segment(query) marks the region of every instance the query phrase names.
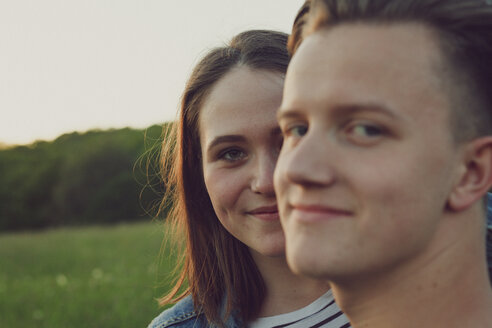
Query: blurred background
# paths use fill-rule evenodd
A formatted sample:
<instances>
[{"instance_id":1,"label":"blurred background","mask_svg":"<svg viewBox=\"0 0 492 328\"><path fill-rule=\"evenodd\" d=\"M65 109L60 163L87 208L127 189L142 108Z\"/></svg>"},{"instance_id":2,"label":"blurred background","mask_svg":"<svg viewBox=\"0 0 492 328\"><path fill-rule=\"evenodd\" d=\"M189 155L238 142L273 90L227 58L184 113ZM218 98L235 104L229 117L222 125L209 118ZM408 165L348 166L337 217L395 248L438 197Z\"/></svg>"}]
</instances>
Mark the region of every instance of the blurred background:
<instances>
[{"instance_id":1,"label":"blurred background","mask_svg":"<svg viewBox=\"0 0 492 328\"><path fill-rule=\"evenodd\" d=\"M288 32L302 0L211 0L207 1L117 0L17 0L0 2L0 327L145 327L161 310L155 301L172 283L169 279L174 266L172 253L163 242L166 229L165 214L157 217L155 209L161 200L163 190L158 173L158 155L163 138L161 129L175 119L181 92L194 64L211 48L221 45L242 30L264 28Z\"/></svg>"}]
</instances>

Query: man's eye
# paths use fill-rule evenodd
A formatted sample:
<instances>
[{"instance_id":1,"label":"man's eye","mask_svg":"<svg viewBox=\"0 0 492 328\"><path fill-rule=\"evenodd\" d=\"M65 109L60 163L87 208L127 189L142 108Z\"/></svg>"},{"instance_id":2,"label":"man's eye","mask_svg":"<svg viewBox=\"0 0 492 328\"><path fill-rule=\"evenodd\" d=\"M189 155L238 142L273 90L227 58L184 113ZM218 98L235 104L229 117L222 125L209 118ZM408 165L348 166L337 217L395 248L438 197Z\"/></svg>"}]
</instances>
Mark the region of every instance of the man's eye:
<instances>
[{"instance_id":1,"label":"man's eye","mask_svg":"<svg viewBox=\"0 0 492 328\"><path fill-rule=\"evenodd\" d=\"M355 136L360 137L377 137L382 135L384 131L380 128L376 126L365 124L359 124L354 126L351 129L351 131Z\"/></svg>"},{"instance_id":2,"label":"man's eye","mask_svg":"<svg viewBox=\"0 0 492 328\"><path fill-rule=\"evenodd\" d=\"M299 125L294 125L296 126L289 127L286 131L286 136L300 137L304 136L307 132L308 129L307 126Z\"/></svg>"},{"instance_id":3,"label":"man's eye","mask_svg":"<svg viewBox=\"0 0 492 328\"><path fill-rule=\"evenodd\" d=\"M381 138L385 136L387 132L383 127L376 125L372 123L357 123L349 126L345 131L345 137L350 141L356 144L363 145L371 145L381 140Z\"/></svg>"},{"instance_id":4,"label":"man's eye","mask_svg":"<svg viewBox=\"0 0 492 328\"><path fill-rule=\"evenodd\" d=\"M218 158L229 162L234 162L239 161L245 158L247 156L246 155L242 150L236 149L227 149L219 154Z\"/></svg>"}]
</instances>

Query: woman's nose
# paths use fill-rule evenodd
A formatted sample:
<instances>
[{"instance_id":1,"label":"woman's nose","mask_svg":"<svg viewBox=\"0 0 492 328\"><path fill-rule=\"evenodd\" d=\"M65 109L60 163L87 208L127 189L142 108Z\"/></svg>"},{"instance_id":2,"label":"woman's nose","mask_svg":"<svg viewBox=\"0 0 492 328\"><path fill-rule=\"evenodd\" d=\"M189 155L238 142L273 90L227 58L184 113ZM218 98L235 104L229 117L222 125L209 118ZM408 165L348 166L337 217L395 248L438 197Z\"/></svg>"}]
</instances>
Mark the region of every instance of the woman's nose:
<instances>
[{"instance_id":1,"label":"woman's nose","mask_svg":"<svg viewBox=\"0 0 492 328\"><path fill-rule=\"evenodd\" d=\"M252 191L256 193L270 195L274 195L273 175L277 158L277 154L262 154L258 156L255 175L252 180L251 187Z\"/></svg>"}]
</instances>

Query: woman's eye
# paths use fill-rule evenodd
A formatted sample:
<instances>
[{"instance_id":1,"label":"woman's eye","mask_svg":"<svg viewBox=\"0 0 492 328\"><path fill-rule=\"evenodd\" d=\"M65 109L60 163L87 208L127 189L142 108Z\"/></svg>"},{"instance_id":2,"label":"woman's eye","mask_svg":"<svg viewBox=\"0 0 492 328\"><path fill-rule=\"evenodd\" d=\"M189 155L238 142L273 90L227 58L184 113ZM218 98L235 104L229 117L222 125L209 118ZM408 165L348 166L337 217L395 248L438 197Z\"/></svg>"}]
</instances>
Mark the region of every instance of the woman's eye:
<instances>
[{"instance_id":1,"label":"woman's eye","mask_svg":"<svg viewBox=\"0 0 492 328\"><path fill-rule=\"evenodd\" d=\"M246 155L242 150L236 149L229 149L224 151L219 154L219 159L221 159L230 162L234 162L239 161L245 158L247 156Z\"/></svg>"}]
</instances>

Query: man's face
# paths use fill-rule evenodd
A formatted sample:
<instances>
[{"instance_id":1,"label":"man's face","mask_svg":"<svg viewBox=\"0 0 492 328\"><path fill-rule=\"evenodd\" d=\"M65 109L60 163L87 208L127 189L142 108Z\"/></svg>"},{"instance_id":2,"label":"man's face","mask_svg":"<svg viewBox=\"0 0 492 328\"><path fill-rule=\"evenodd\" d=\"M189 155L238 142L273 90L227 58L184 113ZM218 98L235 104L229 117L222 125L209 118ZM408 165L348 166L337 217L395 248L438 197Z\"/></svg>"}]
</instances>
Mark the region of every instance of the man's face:
<instances>
[{"instance_id":1,"label":"man's face","mask_svg":"<svg viewBox=\"0 0 492 328\"><path fill-rule=\"evenodd\" d=\"M287 260L294 272L331 280L355 277L390 270L415 259L425 257L425 249L437 240L448 195L458 176L458 149L453 140L450 128L450 101L443 89L439 72L440 52L433 35L427 28L417 24L397 24L384 26L353 24L315 32L305 40L293 58L286 77L283 101L279 113L279 122L284 135L284 142L275 173L275 185L283 227L286 234Z\"/></svg>"}]
</instances>

